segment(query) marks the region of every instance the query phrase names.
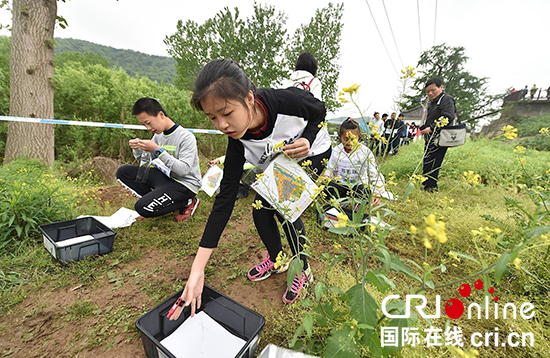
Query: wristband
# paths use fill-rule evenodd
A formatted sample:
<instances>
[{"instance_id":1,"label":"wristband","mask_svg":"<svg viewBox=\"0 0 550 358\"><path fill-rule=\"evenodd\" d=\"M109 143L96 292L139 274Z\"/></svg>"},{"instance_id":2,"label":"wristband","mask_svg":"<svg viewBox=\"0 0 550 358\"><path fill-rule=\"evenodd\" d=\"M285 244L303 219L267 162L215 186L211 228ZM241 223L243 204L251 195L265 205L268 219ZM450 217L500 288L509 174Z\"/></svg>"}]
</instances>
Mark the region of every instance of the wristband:
<instances>
[{"instance_id":1,"label":"wristband","mask_svg":"<svg viewBox=\"0 0 550 358\"><path fill-rule=\"evenodd\" d=\"M155 150L154 153L155 158L158 158L165 150L165 149L161 147L161 148Z\"/></svg>"}]
</instances>

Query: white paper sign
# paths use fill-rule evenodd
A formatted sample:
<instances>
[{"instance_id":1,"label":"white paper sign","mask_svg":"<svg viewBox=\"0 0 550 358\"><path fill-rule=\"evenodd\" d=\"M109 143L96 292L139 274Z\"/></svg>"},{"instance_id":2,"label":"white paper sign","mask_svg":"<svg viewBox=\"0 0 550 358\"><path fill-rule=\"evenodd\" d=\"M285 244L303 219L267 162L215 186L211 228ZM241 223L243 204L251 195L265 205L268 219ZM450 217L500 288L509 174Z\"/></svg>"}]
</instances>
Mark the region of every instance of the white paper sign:
<instances>
[{"instance_id":1,"label":"white paper sign","mask_svg":"<svg viewBox=\"0 0 550 358\"><path fill-rule=\"evenodd\" d=\"M192 318L190 317L177 328L173 333L159 342L172 354L178 358L234 358L246 344L246 341L232 334L205 313L201 311Z\"/></svg>"},{"instance_id":2,"label":"white paper sign","mask_svg":"<svg viewBox=\"0 0 550 358\"><path fill-rule=\"evenodd\" d=\"M170 176L171 170L158 158L157 158L153 160L152 163L155 167L168 177L170 178Z\"/></svg>"},{"instance_id":3,"label":"white paper sign","mask_svg":"<svg viewBox=\"0 0 550 358\"><path fill-rule=\"evenodd\" d=\"M211 197L213 196L219 187L223 176L223 170L216 165L212 165L205 174L202 179L202 184L201 188L205 193Z\"/></svg>"},{"instance_id":4,"label":"white paper sign","mask_svg":"<svg viewBox=\"0 0 550 358\"><path fill-rule=\"evenodd\" d=\"M279 155L272 161L258 180L252 183L251 187L266 200L282 215L288 220L292 222L296 221L313 200L314 193L317 186L309 177L299 164L283 155Z\"/></svg>"}]
</instances>

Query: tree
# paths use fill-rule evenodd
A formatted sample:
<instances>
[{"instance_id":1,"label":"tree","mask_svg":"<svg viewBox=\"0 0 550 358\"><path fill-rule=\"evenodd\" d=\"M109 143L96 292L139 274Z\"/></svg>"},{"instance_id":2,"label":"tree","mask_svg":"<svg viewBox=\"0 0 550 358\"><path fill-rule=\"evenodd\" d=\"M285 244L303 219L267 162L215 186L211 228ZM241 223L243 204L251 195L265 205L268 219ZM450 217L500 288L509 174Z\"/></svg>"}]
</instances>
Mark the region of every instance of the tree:
<instances>
[{"instance_id":1,"label":"tree","mask_svg":"<svg viewBox=\"0 0 550 358\"><path fill-rule=\"evenodd\" d=\"M13 0L12 7L12 13L13 19L10 51L10 115L22 117L53 118L53 87L51 81L54 75L54 31L57 15L57 0ZM17 122L9 122L8 129L5 156L7 162L20 157L38 158L48 164L54 163L54 125L44 124L29 124Z\"/></svg>"},{"instance_id":2,"label":"tree","mask_svg":"<svg viewBox=\"0 0 550 358\"><path fill-rule=\"evenodd\" d=\"M300 52L308 50L317 57L319 68L317 76L323 84L323 97L329 111L341 105L336 100L336 84L339 74L339 67L336 63L340 54L341 20L343 12L343 4L337 5L330 3L326 8L318 9L310 21L298 29L290 42L284 25L288 17L282 12L277 12L273 6L254 4L254 15L244 20L239 17L239 11L236 7L233 12L226 7L213 18L205 21L202 25L190 20L185 23L179 20L176 33L166 37L165 44L169 47L168 51L177 62L176 69L178 77L175 82L179 88L192 89L194 80L199 70L210 60L223 57L234 59L240 63L247 74L258 87L267 87L279 85L293 67Z\"/></svg>"},{"instance_id":3,"label":"tree","mask_svg":"<svg viewBox=\"0 0 550 358\"><path fill-rule=\"evenodd\" d=\"M287 17L282 13L276 13L275 8L271 6L254 3L254 13L251 17L244 20L240 18L238 7L231 11L227 6L211 19L206 20L201 26L190 19L185 23L178 21L176 33L165 38L164 42L168 47L168 51L177 62L176 68L177 78L175 82L178 87L191 90L193 86L195 77L201 68L212 59L225 57L238 61L254 83L259 86L267 87L278 81L285 73L279 55L287 38L286 31L283 27Z\"/></svg>"},{"instance_id":4,"label":"tree","mask_svg":"<svg viewBox=\"0 0 550 358\"><path fill-rule=\"evenodd\" d=\"M296 31L293 37L290 45L286 52L286 63L289 68L293 68L296 60L301 52L306 51L311 52L316 58L318 62L318 71L317 76L322 84L322 96L325 102L327 109L332 110L336 109L342 105L336 98L337 90L337 83L340 67L336 62L340 56L340 45L341 33L343 25L341 21L343 13L343 3L334 5L330 2L327 7L317 10L309 23L301 25Z\"/></svg>"},{"instance_id":5,"label":"tree","mask_svg":"<svg viewBox=\"0 0 550 358\"><path fill-rule=\"evenodd\" d=\"M482 111L490 111L486 108L494 101L494 97L487 94L487 77L479 78L473 75L464 68L468 58L465 54L465 47L453 47L442 44L437 45L422 53L417 68L419 75L415 77L414 83L412 87L413 95L404 95L405 101L401 105L408 109L418 106L419 100L426 98L425 91L425 84L427 80L433 77L439 78L443 81L445 91L455 98L457 110L463 112L460 119L465 120L471 118Z\"/></svg>"}]
</instances>

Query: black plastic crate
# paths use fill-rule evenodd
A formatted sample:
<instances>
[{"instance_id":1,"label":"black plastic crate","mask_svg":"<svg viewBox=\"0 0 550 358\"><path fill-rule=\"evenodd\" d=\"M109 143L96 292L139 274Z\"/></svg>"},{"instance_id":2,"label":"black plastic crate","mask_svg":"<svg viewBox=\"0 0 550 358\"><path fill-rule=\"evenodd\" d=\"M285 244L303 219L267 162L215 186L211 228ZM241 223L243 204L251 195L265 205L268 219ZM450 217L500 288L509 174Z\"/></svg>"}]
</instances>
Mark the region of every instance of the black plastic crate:
<instances>
[{"instance_id":1,"label":"black plastic crate","mask_svg":"<svg viewBox=\"0 0 550 358\"><path fill-rule=\"evenodd\" d=\"M206 285L204 285L201 308L196 313L203 311L223 327L233 334L247 342L234 358L253 358L261 332L265 323L264 317ZM185 307L178 320L170 321L166 316L174 303L182 295L183 289L141 317L136 322L136 326L140 333L145 352L148 358L177 358L159 342L175 331L182 323L190 317L190 307Z\"/></svg>"},{"instance_id":2,"label":"black plastic crate","mask_svg":"<svg viewBox=\"0 0 550 358\"><path fill-rule=\"evenodd\" d=\"M87 256L99 254L102 255L111 252L113 245L116 232L91 216L78 219L41 225L40 224L39 229L42 233L46 250L61 263L68 263L72 261L77 261ZM71 244L68 240L77 241Z\"/></svg>"}]
</instances>

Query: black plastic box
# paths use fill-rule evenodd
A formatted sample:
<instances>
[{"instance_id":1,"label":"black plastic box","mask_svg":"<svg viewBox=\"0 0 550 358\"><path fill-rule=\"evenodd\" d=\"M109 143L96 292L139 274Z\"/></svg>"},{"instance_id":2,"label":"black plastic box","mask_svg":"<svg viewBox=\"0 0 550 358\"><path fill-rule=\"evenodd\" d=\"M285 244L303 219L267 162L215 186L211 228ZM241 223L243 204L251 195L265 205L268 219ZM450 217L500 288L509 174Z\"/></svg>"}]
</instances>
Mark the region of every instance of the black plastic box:
<instances>
[{"instance_id":1,"label":"black plastic box","mask_svg":"<svg viewBox=\"0 0 550 358\"><path fill-rule=\"evenodd\" d=\"M87 256L99 254L102 255L111 252L113 245L116 232L92 217L85 217L78 219L41 225L38 228L43 233L44 245L47 251L60 262L65 264L73 261L77 261ZM84 236L90 236L83 241L68 245L62 244L68 240L78 238Z\"/></svg>"},{"instance_id":2,"label":"black plastic box","mask_svg":"<svg viewBox=\"0 0 550 358\"><path fill-rule=\"evenodd\" d=\"M253 358L261 332L265 323L265 318L261 315L220 293L208 286L204 285L201 308L196 313L203 311L223 327L233 334L247 342L234 358ZM178 320L170 321L166 316L172 306L183 291L180 291L141 317L136 322L136 326L140 333L145 352L148 358L177 358L159 342L175 331L182 323L190 317L190 307L185 307Z\"/></svg>"}]
</instances>

